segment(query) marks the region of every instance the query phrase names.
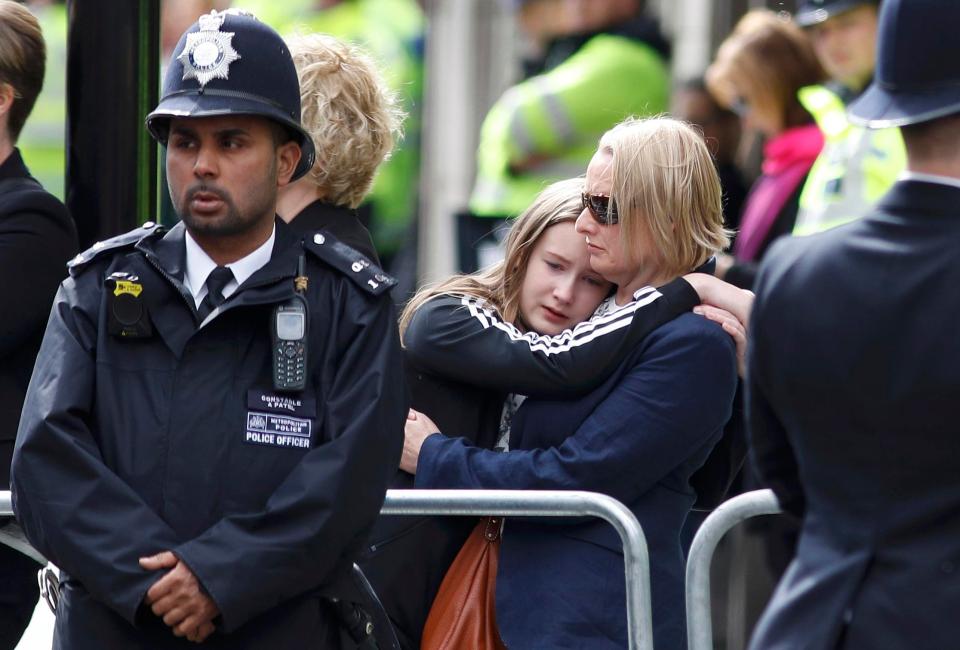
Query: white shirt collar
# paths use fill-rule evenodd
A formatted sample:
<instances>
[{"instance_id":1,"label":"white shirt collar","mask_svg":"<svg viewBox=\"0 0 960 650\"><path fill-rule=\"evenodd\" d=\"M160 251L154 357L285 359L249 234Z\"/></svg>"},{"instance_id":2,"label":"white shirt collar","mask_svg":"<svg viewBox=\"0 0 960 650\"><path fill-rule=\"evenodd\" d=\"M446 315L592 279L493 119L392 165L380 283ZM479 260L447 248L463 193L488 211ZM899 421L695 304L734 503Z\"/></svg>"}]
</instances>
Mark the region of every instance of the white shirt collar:
<instances>
[{"instance_id":1,"label":"white shirt collar","mask_svg":"<svg viewBox=\"0 0 960 650\"><path fill-rule=\"evenodd\" d=\"M931 174L909 171L905 171L900 175L899 180L906 181L919 181L944 185L960 188L960 179L953 177Z\"/></svg>"},{"instance_id":2,"label":"white shirt collar","mask_svg":"<svg viewBox=\"0 0 960 650\"><path fill-rule=\"evenodd\" d=\"M215 269L217 265L187 231L185 236L186 254L184 282L185 286L191 293L198 308L207 292L205 283L211 271ZM233 294L240 285L254 273L270 261L275 240L276 226L274 225L271 235L265 243L246 256L235 262L225 265L233 272L234 278L224 288L222 292L225 298Z\"/></svg>"}]
</instances>

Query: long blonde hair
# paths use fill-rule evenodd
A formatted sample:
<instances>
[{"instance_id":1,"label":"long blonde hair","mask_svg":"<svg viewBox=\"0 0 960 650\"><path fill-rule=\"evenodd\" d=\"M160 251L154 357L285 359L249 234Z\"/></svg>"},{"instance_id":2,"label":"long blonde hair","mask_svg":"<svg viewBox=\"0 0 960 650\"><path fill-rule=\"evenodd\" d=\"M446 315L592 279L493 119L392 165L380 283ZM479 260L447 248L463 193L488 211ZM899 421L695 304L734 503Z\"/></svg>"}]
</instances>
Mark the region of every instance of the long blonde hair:
<instances>
[{"instance_id":1,"label":"long blonde hair","mask_svg":"<svg viewBox=\"0 0 960 650\"><path fill-rule=\"evenodd\" d=\"M487 305L497 311L503 320L522 326L520 311L520 292L531 254L541 235L549 228L559 223L576 221L581 211L582 178L574 178L556 182L545 188L522 214L514 220L506 241L504 260L474 274L459 274L437 284L422 288L405 306L400 318L400 333L404 334L414 313L429 300L442 295L470 296L482 299Z\"/></svg>"}]
</instances>

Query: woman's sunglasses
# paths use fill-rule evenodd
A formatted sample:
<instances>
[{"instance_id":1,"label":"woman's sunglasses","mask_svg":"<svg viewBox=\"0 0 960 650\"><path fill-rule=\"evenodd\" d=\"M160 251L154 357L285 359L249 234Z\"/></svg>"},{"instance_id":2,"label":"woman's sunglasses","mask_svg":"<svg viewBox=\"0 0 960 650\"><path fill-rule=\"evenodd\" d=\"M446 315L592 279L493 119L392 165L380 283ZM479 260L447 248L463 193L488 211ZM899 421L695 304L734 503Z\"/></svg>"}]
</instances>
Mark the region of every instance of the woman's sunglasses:
<instances>
[{"instance_id":1,"label":"woman's sunglasses","mask_svg":"<svg viewBox=\"0 0 960 650\"><path fill-rule=\"evenodd\" d=\"M610 205L610 196L596 195L582 193L582 204L583 208L588 210L594 219L601 225L613 225L618 223L619 219L615 206Z\"/></svg>"}]
</instances>

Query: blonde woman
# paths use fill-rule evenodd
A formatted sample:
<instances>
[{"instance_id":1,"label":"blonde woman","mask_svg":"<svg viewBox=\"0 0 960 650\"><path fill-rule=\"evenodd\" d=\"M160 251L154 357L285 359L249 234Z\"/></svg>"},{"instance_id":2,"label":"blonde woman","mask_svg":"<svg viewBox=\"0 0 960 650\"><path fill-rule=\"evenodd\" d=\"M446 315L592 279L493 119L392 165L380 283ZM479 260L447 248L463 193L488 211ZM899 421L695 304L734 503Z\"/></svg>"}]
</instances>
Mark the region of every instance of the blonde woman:
<instances>
[{"instance_id":1,"label":"blonde woman","mask_svg":"<svg viewBox=\"0 0 960 650\"><path fill-rule=\"evenodd\" d=\"M528 399L512 413L507 453L479 449L440 426L421 412L408 422L402 467L416 474L415 487L434 488L577 489L607 493L629 506L644 527L651 553L655 646L669 648L684 647L683 566L680 530L696 498L689 479L711 452L730 414L737 378L735 344L720 326L686 312L670 320L646 321L641 338L618 350L612 368L600 371L600 385L576 399L548 390L518 370L500 367L506 352L487 352L502 391L555 396ZM542 345L570 345L579 339L584 328L634 315L627 333L635 329L651 295L678 286L685 274L701 266L726 245L719 181L704 140L684 122L660 118L626 121L604 135L587 171L576 231L585 239L590 268L616 287L590 321ZM518 521L506 522L497 581L496 618L507 647L624 648L627 644L622 548L614 529L595 521L563 525ZM467 366L460 343L469 328L451 328L444 347L419 332L436 328L438 319L420 316L430 301L412 318L405 337L408 353L418 359L442 354ZM544 339L529 333L520 335L494 316L488 329L505 329L532 346ZM463 298L463 311L470 312L473 299Z\"/></svg>"},{"instance_id":2,"label":"blonde woman","mask_svg":"<svg viewBox=\"0 0 960 650\"><path fill-rule=\"evenodd\" d=\"M288 43L298 74L301 89L302 123L313 139L316 151L316 163L307 175L281 189L277 208L279 215L302 234L324 229L376 262L378 257L369 233L356 211L370 190L378 167L388 158L401 134L403 115L398 99L388 88L375 62L360 48L323 33L289 38Z\"/></svg>"}]
</instances>

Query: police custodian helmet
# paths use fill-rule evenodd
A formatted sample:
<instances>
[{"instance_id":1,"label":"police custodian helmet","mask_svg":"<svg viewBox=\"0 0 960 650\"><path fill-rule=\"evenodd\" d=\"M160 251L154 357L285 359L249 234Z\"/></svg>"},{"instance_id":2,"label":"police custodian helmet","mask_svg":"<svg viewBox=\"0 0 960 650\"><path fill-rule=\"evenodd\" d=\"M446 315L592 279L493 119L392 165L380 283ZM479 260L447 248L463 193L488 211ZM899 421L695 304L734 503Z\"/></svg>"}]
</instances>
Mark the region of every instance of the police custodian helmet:
<instances>
[{"instance_id":1,"label":"police custodian helmet","mask_svg":"<svg viewBox=\"0 0 960 650\"><path fill-rule=\"evenodd\" d=\"M877 65L873 82L849 108L848 114L851 122L873 128L897 127L921 123L960 112L960 42L956 34L960 21L960 0L885 0L879 17Z\"/></svg>"},{"instance_id":2,"label":"police custodian helmet","mask_svg":"<svg viewBox=\"0 0 960 650\"><path fill-rule=\"evenodd\" d=\"M147 116L146 125L153 137L166 144L170 118L232 115L253 115L266 117L286 127L300 144L301 158L293 176L296 180L312 168L315 156L312 139L301 125L301 108L298 76L287 46L275 31L248 12L229 9L222 12L213 11L203 16L183 34L175 49L165 76L161 99L155 110Z\"/></svg>"},{"instance_id":3,"label":"police custodian helmet","mask_svg":"<svg viewBox=\"0 0 960 650\"><path fill-rule=\"evenodd\" d=\"M841 14L862 5L878 5L880 0L802 0L798 5L794 18L796 23L802 27L807 27L821 23L836 15Z\"/></svg>"}]
</instances>

